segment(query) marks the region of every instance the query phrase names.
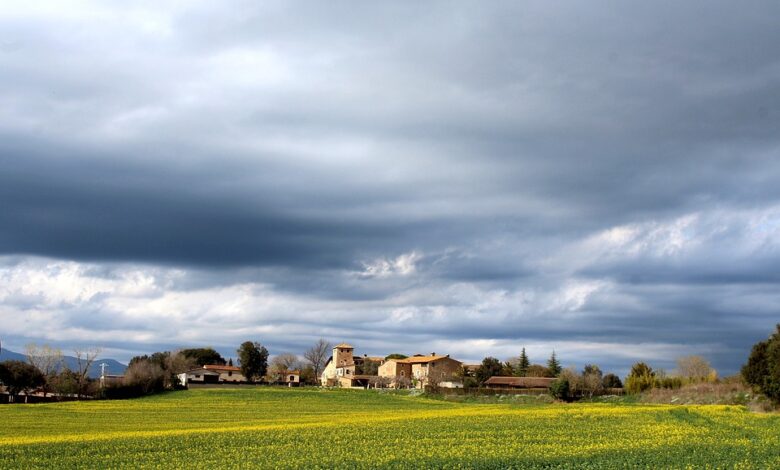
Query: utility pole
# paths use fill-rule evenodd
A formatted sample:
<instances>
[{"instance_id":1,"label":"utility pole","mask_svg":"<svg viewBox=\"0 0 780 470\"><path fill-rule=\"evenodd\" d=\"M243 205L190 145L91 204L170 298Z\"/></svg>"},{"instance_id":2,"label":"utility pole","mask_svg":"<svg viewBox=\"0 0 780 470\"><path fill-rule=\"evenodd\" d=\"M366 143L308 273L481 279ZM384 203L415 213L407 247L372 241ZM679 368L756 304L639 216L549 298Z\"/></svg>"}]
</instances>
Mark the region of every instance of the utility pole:
<instances>
[{"instance_id":1,"label":"utility pole","mask_svg":"<svg viewBox=\"0 0 780 470\"><path fill-rule=\"evenodd\" d=\"M101 388L105 388L105 379L107 364L105 363L101 363L100 365L101 371L100 384Z\"/></svg>"}]
</instances>

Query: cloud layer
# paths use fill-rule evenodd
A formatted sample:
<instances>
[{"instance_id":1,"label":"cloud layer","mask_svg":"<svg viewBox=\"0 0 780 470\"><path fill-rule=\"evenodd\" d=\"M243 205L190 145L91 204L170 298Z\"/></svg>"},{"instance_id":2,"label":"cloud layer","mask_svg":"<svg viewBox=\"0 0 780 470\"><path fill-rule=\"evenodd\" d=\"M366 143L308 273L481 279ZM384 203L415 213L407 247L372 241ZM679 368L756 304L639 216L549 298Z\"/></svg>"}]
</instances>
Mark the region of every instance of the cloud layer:
<instances>
[{"instance_id":1,"label":"cloud layer","mask_svg":"<svg viewBox=\"0 0 780 470\"><path fill-rule=\"evenodd\" d=\"M591 5L500 2L487 7L456 3L367 5L302 3L258 6L254 2L120 5L9 2L0 13L0 294L3 344L48 341L66 346L96 341L122 357L169 346L210 344L229 352L243 339L259 339L279 351L299 351L322 334L334 341L348 340L369 353L436 350L474 361L489 353L506 358L526 345L541 363L554 347L566 363L596 362L622 372L637 358L668 368L681 354L702 353L724 372L735 372L752 343L767 335L777 320L778 232L780 225L780 53L776 3L661 5L619 2L596 9Z\"/></svg>"}]
</instances>

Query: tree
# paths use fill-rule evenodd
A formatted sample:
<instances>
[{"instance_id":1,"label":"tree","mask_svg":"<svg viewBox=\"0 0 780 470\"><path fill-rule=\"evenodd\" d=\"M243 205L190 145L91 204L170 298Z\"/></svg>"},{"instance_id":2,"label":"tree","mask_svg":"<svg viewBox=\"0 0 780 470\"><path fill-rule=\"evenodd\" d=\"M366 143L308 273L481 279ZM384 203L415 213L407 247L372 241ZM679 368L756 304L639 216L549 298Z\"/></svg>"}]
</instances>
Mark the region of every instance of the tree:
<instances>
[{"instance_id":1,"label":"tree","mask_svg":"<svg viewBox=\"0 0 780 470\"><path fill-rule=\"evenodd\" d=\"M356 374L367 375L378 375L379 362L364 358L361 362L356 358L355 371Z\"/></svg>"},{"instance_id":2,"label":"tree","mask_svg":"<svg viewBox=\"0 0 780 470\"><path fill-rule=\"evenodd\" d=\"M481 365L476 369L475 376L481 385L491 377L500 375L502 370L502 365L500 361L496 358L492 357L487 357L483 359Z\"/></svg>"},{"instance_id":3,"label":"tree","mask_svg":"<svg viewBox=\"0 0 780 470\"><path fill-rule=\"evenodd\" d=\"M44 382L41 387L44 395L46 398L49 387L49 383L52 379L63 366L63 356L61 350L53 348L48 345L44 345L40 347L30 342L26 347L26 354L28 362L42 373L44 378Z\"/></svg>"},{"instance_id":4,"label":"tree","mask_svg":"<svg viewBox=\"0 0 780 470\"><path fill-rule=\"evenodd\" d=\"M551 376L556 377L561 373L562 369L561 365L557 358L554 349L550 358L547 363L547 368L550 372Z\"/></svg>"},{"instance_id":5,"label":"tree","mask_svg":"<svg viewBox=\"0 0 780 470\"><path fill-rule=\"evenodd\" d=\"M234 366L232 358L229 358L228 361L228 365L229 367L233 367Z\"/></svg>"},{"instance_id":6,"label":"tree","mask_svg":"<svg viewBox=\"0 0 780 470\"><path fill-rule=\"evenodd\" d=\"M710 380L715 373L715 371L707 360L701 356L692 355L692 356L681 357L677 359L677 370L680 377L689 382L705 382Z\"/></svg>"},{"instance_id":7,"label":"tree","mask_svg":"<svg viewBox=\"0 0 780 470\"><path fill-rule=\"evenodd\" d=\"M295 354L289 353L282 353L273 357L271 361L270 368L272 372L277 373L282 373L290 370L299 369L300 367L300 363L299 359Z\"/></svg>"},{"instance_id":8,"label":"tree","mask_svg":"<svg viewBox=\"0 0 780 470\"><path fill-rule=\"evenodd\" d=\"M623 384L618 376L612 373L609 373L604 376L602 380L602 384L605 389L616 388L622 388Z\"/></svg>"},{"instance_id":9,"label":"tree","mask_svg":"<svg viewBox=\"0 0 780 470\"><path fill-rule=\"evenodd\" d=\"M527 377L552 377L552 374L547 367L543 366L539 364L531 364L528 368L526 374Z\"/></svg>"},{"instance_id":10,"label":"tree","mask_svg":"<svg viewBox=\"0 0 780 470\"><path fill-rule=\"evenodd\" d=\"M385 357L385 360L396 359L405 359L409 357L405 355L398 353L393 353L391 354L390 354Z\"/></svg>"},{"instance_id":11,"label":"tree","mask_svg":"<svg viewBox=\"0 0 780 470\"><path fill-rule=\"evenodd\" d=\"M561 370L558 376L558 380L568 382L569 394L569 398L578 398L582 396L584 392L583 378L574 367L569 367Z\"/></svg>"},{"instance_id":12,"label":"tree","mask_svg":"<svg viewBox=\"0 0 780 470\"><path fill-rule=\"evenodd\" d=\"M502 366L501 373L500 375L505 376L514 376L515 374L515 368L511 362L510 361L506 361Z\"/></svg>"},{"instance_id":13,"label":"tree","mask_svg":"<svg viewBox=\"0 0 780 470\"><path fill-rule=\"evenodd\" d=\"M765 341L760 342L754 345L747 363L743 368L741 372L745 382L762 392L774 402L780 404L780 323L776 328L776 332Z\"/></svg>"},{"instance_id":14,"label":"tree","mask_svg":"<svg viewBox=\"0 0 780 470\"><path fill-rule=\"evenodd\" d=\"M187 357L182 351L164 351L162 352L156 352L150 355L146 355L136 356L131 359L128 365L128 370L139 364L143 366L139 368L139 371L146 371L150 370L148 365L152 365L160 369L163 373L163 387L167 389L175 387L179 385L179 380L178 375L191 369L198 365L194 356Z\"/></svg>"},{"instance_id":15,"label":"tree","mask_svg":"<svg viewBox=\"0 0 780 470\"><path fill-rule=\"evenodd\" d=\"M27 394L33 389L42 385L45 381L43 374L34 366L21 361L15 361L13 360L0 363L0 383L5 385L12 401L13 396L25 391L25 402L27 402Z\"/></svg>"},{"instance_id":16,"label":"tree","mask_svg":"<svg viewBox=\"0 0 780 470\"><path fill-rule=\"evenodd\" d=\"M89 384L89 371L92 364L100 353L101 352L100 348L76 348L73 350L76 361L77 370L75 370L77 383L77 396L80 398L86 394L86 391Z\"/></svg>"},{"instance_id":17,"label":"tree","mask_svg":"<svg viewBox=\"0 0 780 470\"><path fill-rule=\"evenodd\" d=\"M156 362L148 359L146 360L139 360L129 365L125 373L124 384L133 387L137 387L139 394L148 394L163 391L166 387L166 371Z\"/></svg>"},{"instance_id":18,"label":"tree","mask_svg":"<svg viewBox=\"0 0 780 470\"><path fill-rule=\"evenodd\" d=\"M634 394L642 392L654 387L656 378L656 372L644 362L638 362L632 366L631 371L626 379L626 388L628 392Z\"/></svg>"},{"instance_id":19,"label":"tree","mask_svg":"<svg viewBox=\"0 0 780 470\"><path fill-rule=\"evenodd\" d=\"M523 377L527 376L529 367L530 367L530 362L528 357L526 351L525 347L523 347L519 356L515 370L517 376Z\"/></svg>"},{"instance_id":20,"label":"tree","mask_svg":"<svg viewBox=\"0 0 780 470\"><path fill-rule=\"evenodd\" d=\"M250 381L256 380L266 375L268 366L268 350L258 342L247 341L242 343L237 352L238 357L242 374Z\"/></svg>"},{"instance_id":21,"label":"tree","mask_svg":"<svg viewBox=\"0 0 780 470\"><path fill-rule=\"evenodd\" d=\"M602 373L600 369L597 365L589 364L584 367L582 374L582 386L583 392L592 398L593 396L602 392L603 388Z\"/></svg>"},{"instance_id":22,"label":"tree","mask_svg":"<svg viewBox=\"0 0 780 470\"><path fill-rule=\"evenodd\" d=\"M317 377L314 371L314 368L310 365L305 365L301 370L300 377L301 383L306 384L317 384Z\"/></svg>"},{"instance_id":23,"label":"tree","mask_svg":"<svg viewBox=\"0 0 780 470\"><path fill-rule=\"evenodd\" d=\"M550 393L553 398L564 401L571 401L570 385L569 381L564 378L559 378L551 382L550 389Z\"/></svg>"},{"instance_id":24,"label":"tree","mask_svg":"<svg viewBox=\"0 0 780 470\"><path fill-rule=\"evenodd\" d=\"M331 352L332 345L323 338L320 338L316 343L303 354L304 359L310 364L313 370L315 377L318 379Z\"/></svg>"},{"instance_id":25,"label":"tree","mask_svg":"<svg viewBox=\"0 0 780 470\"><path fill-rule=\"evenodd\" d=\"M214 349L210 347L208 348L193 348L181 350L181 353L186 357L194 359L196 364L201 367L205 365L225 365L226 363L225 359L221 355L221 354Z\"/></svg>"}]
</instances>

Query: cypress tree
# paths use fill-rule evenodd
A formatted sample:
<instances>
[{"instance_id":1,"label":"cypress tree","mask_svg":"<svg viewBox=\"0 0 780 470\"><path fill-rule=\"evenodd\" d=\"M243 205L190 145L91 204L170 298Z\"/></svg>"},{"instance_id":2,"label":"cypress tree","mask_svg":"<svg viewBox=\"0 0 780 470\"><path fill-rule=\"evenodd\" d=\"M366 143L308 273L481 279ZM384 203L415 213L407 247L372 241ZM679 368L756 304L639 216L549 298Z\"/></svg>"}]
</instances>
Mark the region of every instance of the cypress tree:
<instances>
[{"instance_id":1,"label":"cypress tree","mask_svg":"<svg viewBox=\"0 0 780 470\"><path fill-rule=\"evenodd\" d=\"M547 363L547 366L552 376L556 377L562 372L562 368L559 362L556 357L554 349L550 358Z\"/></svg>"},{"instance_id":2,"label":"cypress tree","mask_svg":"<svg viewBox=\"0 0 780 470\"><path fill-rule=\"evenodd\" d=\"M527 376L528 369L530 365L530 362L525 349L523 346L517 367L517 375L523 377Z\"/></svg>"}]
</instances>

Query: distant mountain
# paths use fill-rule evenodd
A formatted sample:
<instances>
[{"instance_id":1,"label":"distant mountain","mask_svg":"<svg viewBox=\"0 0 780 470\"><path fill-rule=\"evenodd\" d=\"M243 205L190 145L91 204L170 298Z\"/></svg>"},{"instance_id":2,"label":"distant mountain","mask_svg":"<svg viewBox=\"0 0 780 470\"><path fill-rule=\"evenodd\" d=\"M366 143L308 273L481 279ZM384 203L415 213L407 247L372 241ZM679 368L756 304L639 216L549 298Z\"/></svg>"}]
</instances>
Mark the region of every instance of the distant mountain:
<instances>
[{"instance_id":1,"label":"distant mountain","mask_svg":"<svg viewBox=\"0 0 780 470\"><path fill-rule=\"evenodd\" d=\"M113 359L98 359L94 361L89 370L89 376L92 378L99 378L101 374L100 364L105 363L106 365L106 373L110 375L123 375L127 367L127 366ZM4 347L0 353L0 362L8 360L28 361L26 355L7 350ZM71 356L63 356L64 361L68 368L74 370L78 370L78 362L76 358Z\"/></svg>"}]
</instances>

